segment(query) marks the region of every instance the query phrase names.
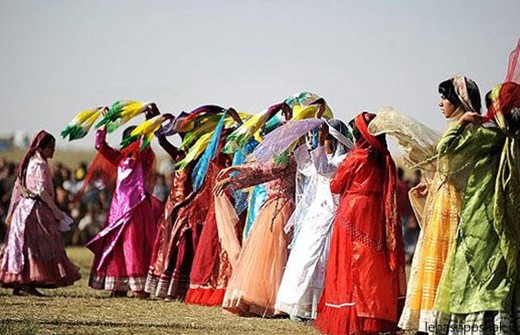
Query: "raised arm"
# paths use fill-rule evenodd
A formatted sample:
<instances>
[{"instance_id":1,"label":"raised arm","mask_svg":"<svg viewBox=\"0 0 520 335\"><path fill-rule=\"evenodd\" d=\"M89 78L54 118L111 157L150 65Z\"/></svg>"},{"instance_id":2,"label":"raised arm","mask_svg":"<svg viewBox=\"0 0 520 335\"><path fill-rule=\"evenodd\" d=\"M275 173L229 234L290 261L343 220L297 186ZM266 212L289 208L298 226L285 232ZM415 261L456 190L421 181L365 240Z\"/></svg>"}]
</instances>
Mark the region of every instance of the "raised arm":
<instances>
[{"instance_id":1,"label":"raised arm","mask_svg":"<svg viewBox=\"0 0 520 335\"><path fill-rule=\"evenodd\" d=\"M95 146L96 150L108 160L116 166L123 157L120 151L109 146L106 140L106 130L105 125L96 131L96 135Z\"/></svg>"},{"instance_id":2,"label":"raised arm","mask_svg":"<svg viewBox=\"0 0 520 335\"><path fill-rule=\"evenodd\" d=\"M346 189L350 184L353 177L356 169L358 165L357 161L355 157L351 157L347 156L339 166L336 173L332 179L330 184L331 192L337 194L343 194Z\"/></svg>"},{"instance_id":3,"label":"raised arm","mask_svg":"<svg viewBox=\"0 0 520 335\"><path fill-rule=\"evenodd\" d=\"M252 186L261 184L280 178L285 173L290 171L285 171L292 167L294 170L294 162L287 165L275 165L273 161L268 162L270 163L263 165L256 163L250 165L239 170L239 174L234 176L230 177L230 181L236 189L240 189Z\"/></svg>"},{"instance_id":4,"label":"raised arm","mask_svg":"<svg viewBox=\"0 0 520 335\"><path fill-rule=\"evenodd\" d=\"M338 168L338 166L341 162L336 157L328 158L325 147L320 145L315 149L311 153L312 161L316 170L320 175L328 177L332 176Z\"/></svg>"},{"instance_id":5,"label":"raised arm","mask_svg":"<svg viewBox=\"0 0 520 335\"><path fill-rule=\"evenodd\" d=\"M487 128L480 124L478 114L474 115L476 113L466 113L458 122L451 126L438 143L437 149L440 156L449 155L456 155L464 153L469 155L463 155L469 159L473 158L477 158L489 152L496 143L490 139L498 135L496 128L493 127Z\"/></svg>"},{"instance_id":6,"label":"raised arm","mask_svg":"<svg viewBox=\"0 0 520 335\"><path fill-rule=\"evenodd\" d=\"M172 144L167 140L166 136L158 136L158 140L160 145L170 156L174 162L178 162L179 160L183 159L185 155L183 151L180 150Z\"/></svg>"}]
</instances>

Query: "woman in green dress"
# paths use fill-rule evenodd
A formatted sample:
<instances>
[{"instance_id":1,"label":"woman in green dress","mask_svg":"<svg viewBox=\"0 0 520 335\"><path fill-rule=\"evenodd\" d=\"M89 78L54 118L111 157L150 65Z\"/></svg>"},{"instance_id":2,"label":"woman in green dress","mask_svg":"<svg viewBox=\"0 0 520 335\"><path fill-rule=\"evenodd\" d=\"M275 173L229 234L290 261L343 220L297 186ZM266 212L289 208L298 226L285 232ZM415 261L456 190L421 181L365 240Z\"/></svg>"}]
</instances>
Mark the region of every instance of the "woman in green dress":
<instances>
[{"instance_id":1,"label":"woman in green dress","mask_svg":"<svg viewBox=\"0 0 520 335\"><path fill-rule=\"evenodd\" d=\"M467 112L446 133L438 147L440 155L457 154L463 155L472 167L464 192L459 222L453 247L449 251L438 288L435 306L437 317L436 324L429 325L429 332L444 333L513 334L518 332L515 317L518 312L518 292L517 288L518 266L518 255L520 243L520 91L520 85L510 82L496 86L486 97L489 113L483 118L475 113Z\"/></svg>"}]
</instances>

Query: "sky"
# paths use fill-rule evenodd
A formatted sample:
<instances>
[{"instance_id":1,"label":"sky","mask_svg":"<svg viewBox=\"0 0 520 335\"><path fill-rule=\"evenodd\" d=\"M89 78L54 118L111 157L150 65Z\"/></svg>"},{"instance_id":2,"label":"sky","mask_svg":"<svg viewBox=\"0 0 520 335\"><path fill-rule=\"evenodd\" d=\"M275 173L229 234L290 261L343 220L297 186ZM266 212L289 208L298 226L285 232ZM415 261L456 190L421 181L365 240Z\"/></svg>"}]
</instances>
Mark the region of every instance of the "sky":
<instances>
[{"instance_id":1,"label":"sky","mask_svg":"<svg viewBox=\"0 0 520 335\"><path fill-rule=\"evenodd\" d=\"M391 106L439 131L444 129L446 123L438 106L437 84L452 75L465 75L478 82L482 95L505 78L508 56L520 36L520 0L404 1L309 1L270 1L142 1L122 0L58 1L0 0L0 136L21 130L31 135L43 128L57 135L74 116L82 110L127 99L156 102L162 112L176 114L210 103L250 113L255 113L300 91L316 92L327 100L338 118L348 121L363 110L375 111L382 106ZM82 149L94 147L93 131L84 139L72 142L58 141L58 149ZM111 140L116 145L121 134L113 134Z\"/></svg>"}]
</instances>

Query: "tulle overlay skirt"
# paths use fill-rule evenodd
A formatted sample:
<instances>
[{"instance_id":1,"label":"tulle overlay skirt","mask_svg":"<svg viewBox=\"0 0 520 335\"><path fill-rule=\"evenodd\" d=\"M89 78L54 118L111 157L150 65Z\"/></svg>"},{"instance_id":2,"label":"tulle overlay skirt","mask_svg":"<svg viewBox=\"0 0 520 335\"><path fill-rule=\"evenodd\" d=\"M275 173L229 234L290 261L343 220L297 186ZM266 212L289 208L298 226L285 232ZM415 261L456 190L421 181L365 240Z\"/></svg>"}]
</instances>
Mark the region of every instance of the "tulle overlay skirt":
<instances>
[{"instance_id":1,"label":"tulle overlay skirt","mask_svg":"<svg viewBox=\"0 0 520 335\"><path fill-rule=\"evenodd\" d=\"M4 258L17 257L23 257L23 267L20 273L11 273L8 266L4 266L0 271L0 283L5 287L16 287L20 285L28 285L45 288L51 288L62 287L71 285L81 277L78 267L71 263L66 254L59 229L59 224L55 219L50 209L39 201L37 200L30 213L25 221L25 232L23 240L23 247L22 251L23 255L18 255L6 249L2 251L0 264L4 264ZM11 225L18 225L16 212L12 220ZM15 238L8 234L5 239Z\"/></svg>"},{"instance_id":2,"label":"tulle overlay skirt","mask_svg":"<svg viewBox=\"0 0 520 335\"><path fill-rule=\"evenodd\" d=\"M223 303L223 308L232 313L245 316L252 316L273 317L276 313L274 306L288 255L287 238L284 232L284 226L294 209L293 199L279 198L268 200L261 209L250 233L244 244L236 265L231 276Z\"/></svg>"},{"instance_id":3,"label":"tulle overlay skirt","mask_svg":"<svg viewBox=\"0 0 520 335\"><path fill-rule=\"evenodd\" d=\"M105 235L99 236L86 246L94 253L94 260L88 285L96 289L112 291L133 291L138 292L144 290L147 272L149 267L151 254L155 237L158 216L163 212L162 203L152 196L147 196L142 202L133 209L126 221L115 228L111 229L112 224L103 229L112 230Z\"/></svg>"}]
</instances>

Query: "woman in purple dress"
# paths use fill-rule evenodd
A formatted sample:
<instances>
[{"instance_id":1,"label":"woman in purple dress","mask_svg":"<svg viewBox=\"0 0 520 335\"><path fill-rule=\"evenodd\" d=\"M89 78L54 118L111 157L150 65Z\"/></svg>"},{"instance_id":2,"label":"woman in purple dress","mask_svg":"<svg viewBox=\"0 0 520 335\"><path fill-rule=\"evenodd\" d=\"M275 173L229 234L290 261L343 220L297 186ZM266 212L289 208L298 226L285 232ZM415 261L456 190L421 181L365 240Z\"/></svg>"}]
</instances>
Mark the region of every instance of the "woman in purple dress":
<instances>
[{"instance_id":1,"label":"woman in purple dress","mask_svg":"<svg viewBox=\"0 0 520 335\"><path fill-rule=\"evenodd\" d=\"M131 291L135 296L142 297L146 296L144 289L156 231L156 224L162 212L162 203L152 195L154 174L155 155L149 145L142 152L139 148L141 143L137 141L121 151L110 147L105 141L106 131L104 127L97 131L96 146L100 156L111 164L113 171L108 167L104 168L108 174L116 172L116 183L110 206L106 225L100 233L86 245L94 254L94 260L91 271L89 284L92 288L111 291L113 296L126 296L127 291ZM126 128L124 135L133 128ZM147 115L148 119L154 115Z\"/></svg>"}]
</instances>

